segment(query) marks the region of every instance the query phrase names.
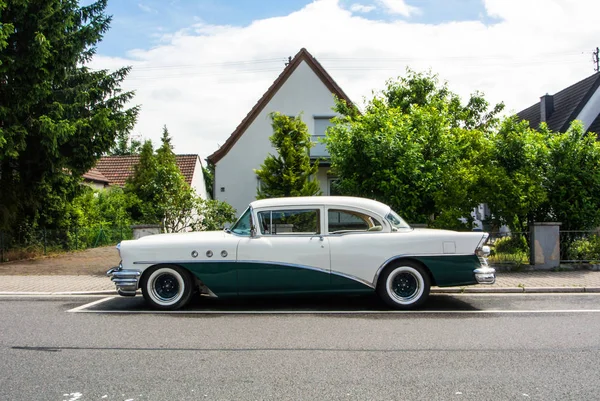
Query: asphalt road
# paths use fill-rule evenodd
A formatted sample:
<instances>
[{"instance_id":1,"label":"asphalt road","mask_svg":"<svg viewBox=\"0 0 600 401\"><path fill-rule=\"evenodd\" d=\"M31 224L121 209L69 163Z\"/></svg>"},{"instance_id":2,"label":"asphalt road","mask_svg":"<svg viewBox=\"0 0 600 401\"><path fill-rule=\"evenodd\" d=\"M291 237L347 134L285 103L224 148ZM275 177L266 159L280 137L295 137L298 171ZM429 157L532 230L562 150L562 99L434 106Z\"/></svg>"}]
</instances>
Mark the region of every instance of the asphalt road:
<instances>
[{"instance_id":1,"label":"asphalt road","mask_svg":"<svg viewBox=\"0 0 600 401\"><path fill-rule=\"evenodd\" d=\"M331 399L342 400L595 400L600 398L600 294L526 295L437 295L420 311L405 314L386 311L373 297L346 297L311 299L258 299L223 302L199 301L180 314L151 314L139 298L66 298L62 299L0 298L0 400L281 400L288 399L311 400Z\"/></svg>"}]
</instances>

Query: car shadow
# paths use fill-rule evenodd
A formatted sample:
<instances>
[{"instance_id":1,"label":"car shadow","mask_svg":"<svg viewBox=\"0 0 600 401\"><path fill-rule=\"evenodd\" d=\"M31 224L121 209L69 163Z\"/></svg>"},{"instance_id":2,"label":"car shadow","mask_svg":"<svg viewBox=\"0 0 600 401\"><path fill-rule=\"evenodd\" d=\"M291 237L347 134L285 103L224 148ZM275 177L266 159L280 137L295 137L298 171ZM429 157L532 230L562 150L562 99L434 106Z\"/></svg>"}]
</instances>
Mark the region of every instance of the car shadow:
<instances>
[{"instance_id":1,"label":"car shadow","mask_svg":"<svg viewBox=\"0 0 600 401\"><path fill-rule=\"evenodd\" d=\"M196 297L184 308L177 311L178 315L186 312L197 314L204 312L213 314L221 312L226 313L298 313L370 313L386 313L395 310L381 301L375 294L359 295L341 295L337 295L252 296L225 298ZM116 297L104 302L90 306L85 310L97 312L134 312L149 313L157 311L146 304L143 297L139 296L133 297ZM480 309L463 299L443 294L432 294L426 303L413 311L433 312L464 311L475 311Z\"/></svg>"}]
</instances>

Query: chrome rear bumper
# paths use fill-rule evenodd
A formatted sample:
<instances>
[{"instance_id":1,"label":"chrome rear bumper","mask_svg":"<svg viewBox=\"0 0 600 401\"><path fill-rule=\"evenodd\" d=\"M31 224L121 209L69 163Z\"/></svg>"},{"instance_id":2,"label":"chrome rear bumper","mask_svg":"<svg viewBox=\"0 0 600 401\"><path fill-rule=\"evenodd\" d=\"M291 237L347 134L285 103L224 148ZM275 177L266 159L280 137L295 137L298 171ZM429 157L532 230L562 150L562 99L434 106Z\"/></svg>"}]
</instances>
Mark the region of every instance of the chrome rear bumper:
<instances>
[{"instance_id":1,"label":"chrome rear bumper","mask_svg":"<svg viewBox=\"0 0 600 401\"><path fill-rule=\"evenodd\" d=\"M495 284L495 269L488 266L483 266L478 268L473 271L475 276L475 278L478 284Z\"/></svg>"},{"instance_id":2,"label":"chrome rear bumper","mask_svg":"<svg viewBox=\"0 0 600 401\"><path fill-rule=\"evenodd\" d=\"M141 274L140 270L124 270L121 266L110 269L105 273L115 283L118 294L124 296L135 296L137 291Z\"/></svg>"}]
</instances>

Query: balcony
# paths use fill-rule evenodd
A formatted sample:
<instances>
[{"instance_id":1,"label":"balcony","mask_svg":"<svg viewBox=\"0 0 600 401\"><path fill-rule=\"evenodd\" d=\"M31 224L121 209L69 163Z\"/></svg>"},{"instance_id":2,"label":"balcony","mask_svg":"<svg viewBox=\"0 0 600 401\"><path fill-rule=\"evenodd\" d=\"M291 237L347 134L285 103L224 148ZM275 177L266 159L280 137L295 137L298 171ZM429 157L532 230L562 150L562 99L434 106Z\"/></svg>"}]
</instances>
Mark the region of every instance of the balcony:
<instances>
[{"instance_id":1,"label":"balcony","mask_svg":"<svg viewBox=\"0 0 600 401\"><path fill-rule=\"evenodd\" d=\"M311 158L315 159L318 158L326 158L328 159L330 155L329 154L324 143L319 142L319 139L326 137L323 135L314 135L311 137L311 141L316 145L310 149L309 153Z\"/></svg>"}]
</instances>

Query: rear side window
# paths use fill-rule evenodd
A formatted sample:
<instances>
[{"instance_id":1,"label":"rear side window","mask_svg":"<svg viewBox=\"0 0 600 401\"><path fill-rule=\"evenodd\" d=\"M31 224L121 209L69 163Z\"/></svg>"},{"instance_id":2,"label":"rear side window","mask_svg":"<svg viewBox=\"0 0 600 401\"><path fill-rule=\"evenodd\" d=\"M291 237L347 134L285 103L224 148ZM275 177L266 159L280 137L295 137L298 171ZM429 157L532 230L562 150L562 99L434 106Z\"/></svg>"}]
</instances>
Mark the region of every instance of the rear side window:
<instances>
[{"instance_id":1,"label":"rear side window","mask_svg":"<svg viewBox=\"0 0 600 401\"><path fill-rule=\"evenodd\" d=\"M328 232L332 234L349 232L380 231L383 229L381 222L377 219L366 214L354 211L347 210L329 209L328 214Z\"/></svg>"},{"instance_id":2,"label":"rear side window","mask_svg":"<svg viewBox=\"0 0 600 401\"><path fill-rule=\"evenodd\" d=\"M320 211L317 209L298 209L296 210L287 210L265 211L258 213L258 222L262 235L311 235L320 234Z\"/></svg>"}]
</instances>

